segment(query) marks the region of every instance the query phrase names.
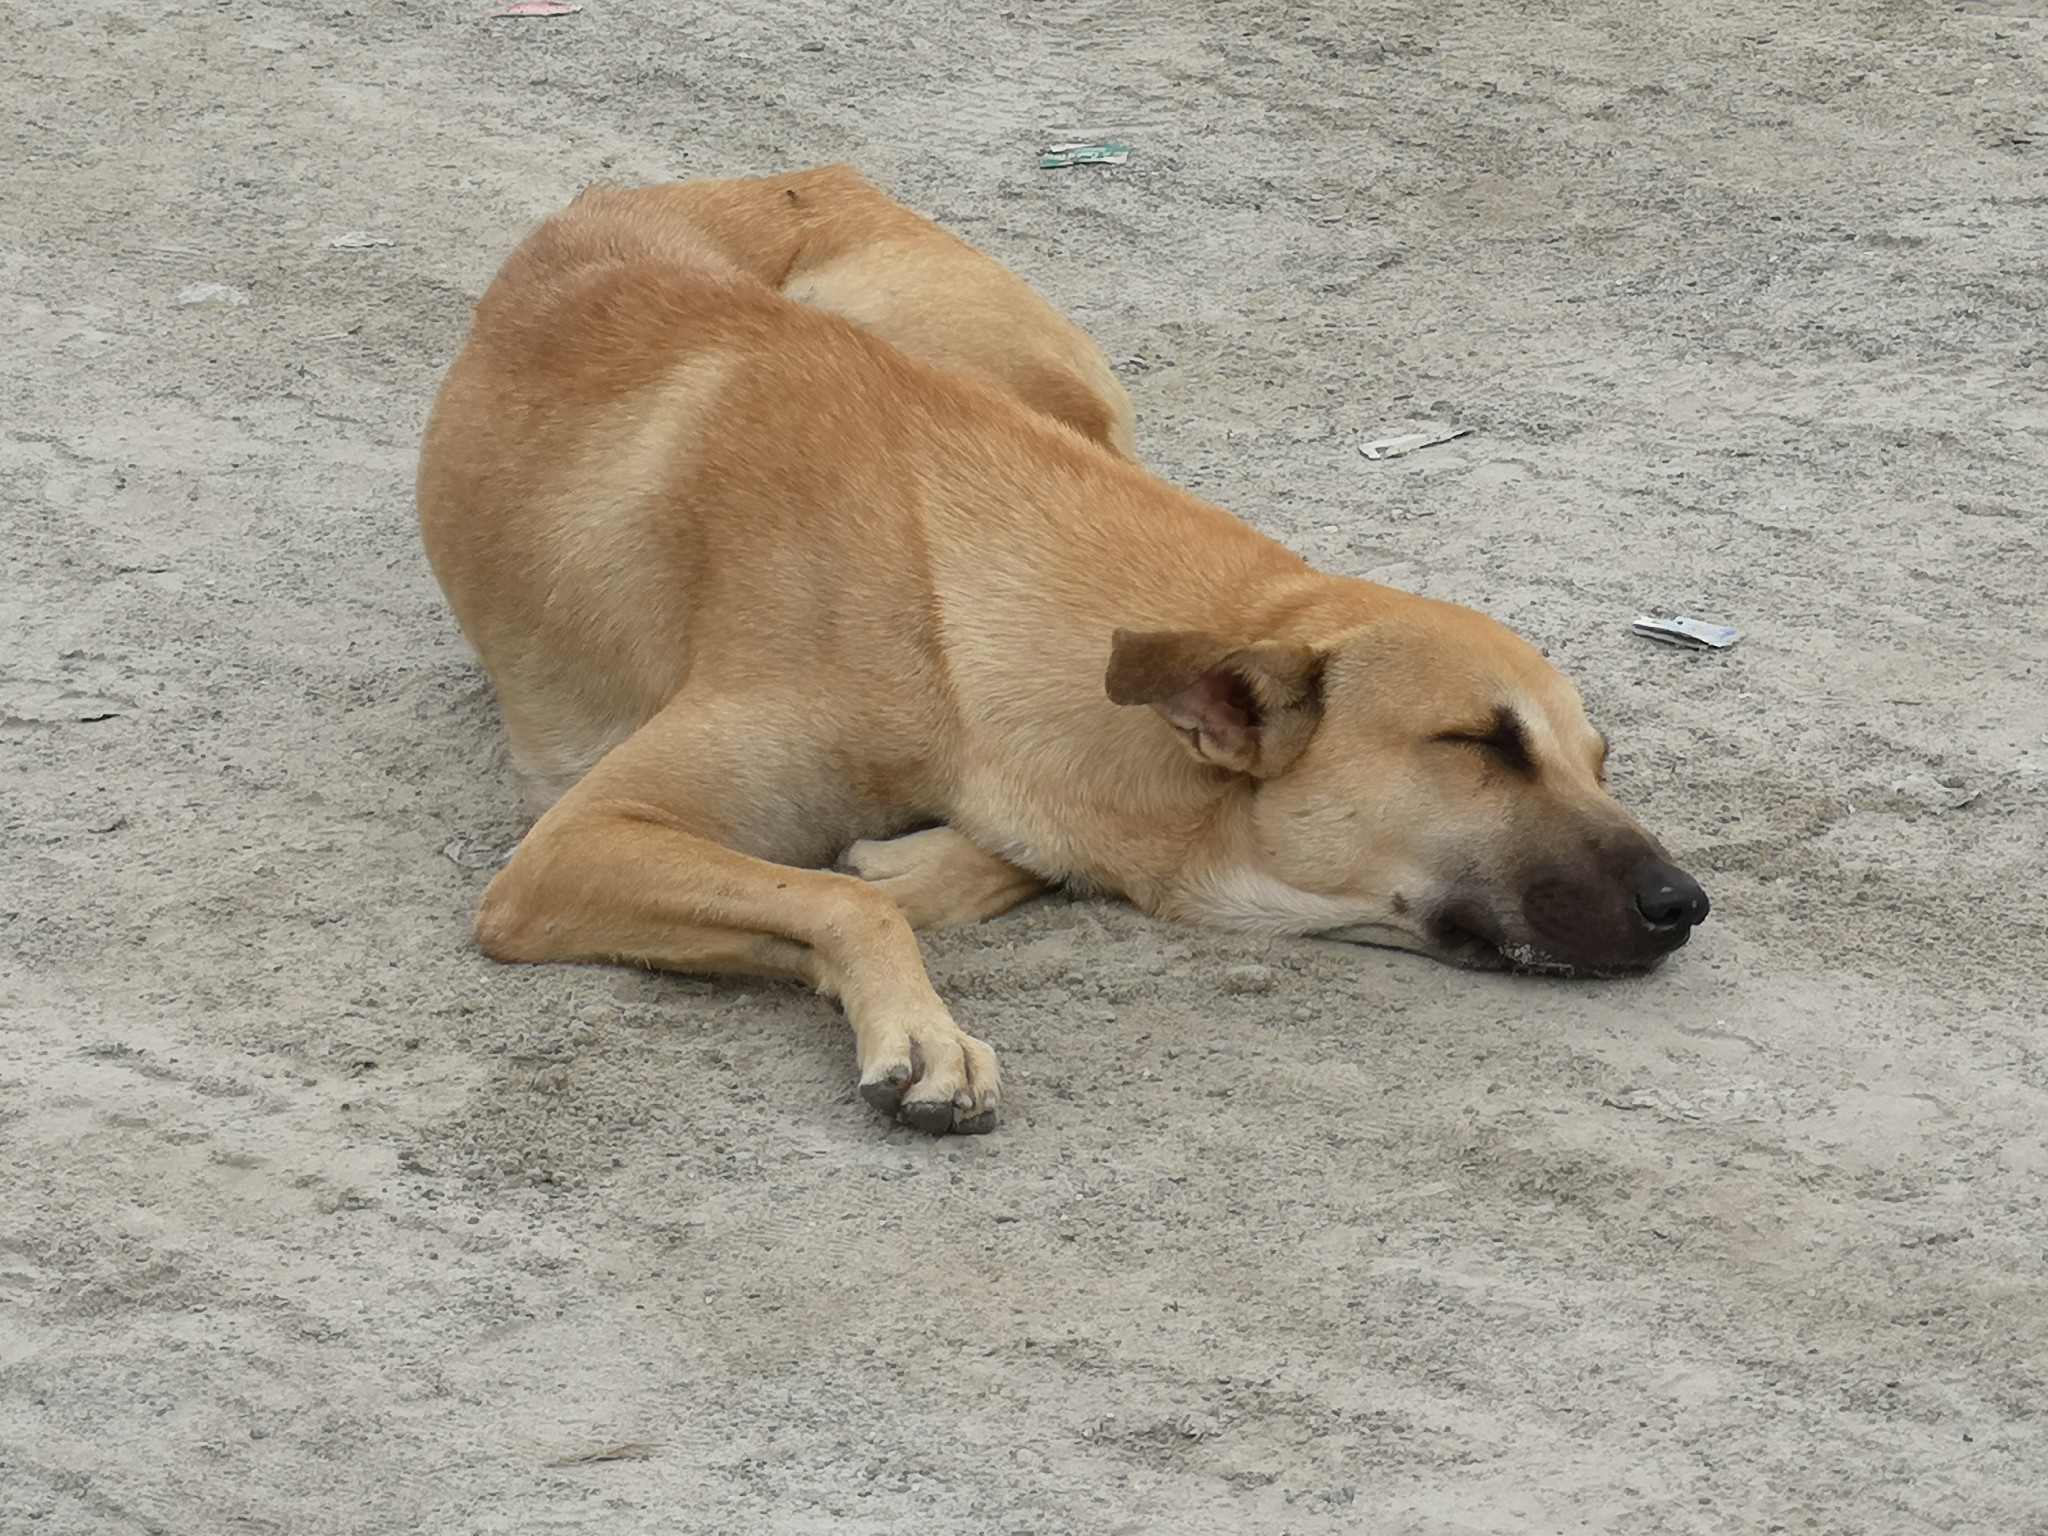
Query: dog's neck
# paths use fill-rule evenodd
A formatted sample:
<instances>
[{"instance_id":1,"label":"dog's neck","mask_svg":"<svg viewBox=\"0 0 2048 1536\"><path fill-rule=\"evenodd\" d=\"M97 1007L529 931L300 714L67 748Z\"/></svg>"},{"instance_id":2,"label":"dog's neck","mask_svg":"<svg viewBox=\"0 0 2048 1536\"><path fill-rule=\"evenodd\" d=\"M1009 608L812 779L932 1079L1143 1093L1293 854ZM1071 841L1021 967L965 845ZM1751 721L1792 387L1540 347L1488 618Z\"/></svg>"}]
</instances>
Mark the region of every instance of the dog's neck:
<instances>
[{"instance_id":1,"label":"dog's neck","mask_svg":"<svg viewBox=\"0 0 2048 1536\"><path fill-rule=\"evenodd\" d=\"M1104 460L1098 491L1112 504L1104 517L1082 497L1031 510L1038 535L1009 546L1002 527L977 529L979 563L953 591L954 684L980 750L948 815L983 846L1049 879L1120 894L1154 914L1275 929L1271 894L1240 891L1225 872L1257 867L1246 855L1254 782L1197 760L1154 709L1112 704L1103 683L1114 628L1205 631L1238 641L1285 640L1332 645L1409 596L1392 589L1315 570L1297 555L1207 503L1139 469ZM1046 517L1062 522L1071 541L1049 559L1042 530ZM1104 526L1124 533L1115 549L1076 561L1073 551L1102 542ZM1027 670L1014 666L1014 649L1030 648L1038 664ZM1279 926L1305 932L1322 914L1304 914ZM1000 634L982 629L983 613L1008 620ZM981 593L1002 582L1001 601Z\"/></svg>"}]
</instances>

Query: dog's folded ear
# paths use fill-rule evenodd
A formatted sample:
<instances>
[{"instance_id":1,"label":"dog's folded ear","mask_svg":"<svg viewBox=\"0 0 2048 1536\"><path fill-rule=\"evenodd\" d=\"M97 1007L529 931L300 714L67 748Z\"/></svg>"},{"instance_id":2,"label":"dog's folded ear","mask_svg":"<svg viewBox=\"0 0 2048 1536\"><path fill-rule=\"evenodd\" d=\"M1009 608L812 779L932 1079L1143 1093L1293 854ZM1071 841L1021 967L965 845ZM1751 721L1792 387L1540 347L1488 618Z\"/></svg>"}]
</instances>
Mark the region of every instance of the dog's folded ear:
<instances>
[{"instance_id":1,"label":"dog's folded ear","mask_svg":"<svg viewBox=\"0 0 2048 1536\"><path fill-rule=\"evenodd\" d=\"M1174 727L1193 756L1215 766L1261 778L1276 776L1290 766L1304 749L1321 718L1324 654L1309 645L1278 641L1238 642L1200 631L1140 631L1116 630L1105 680L1109 699L1120 705L1149 705Z\"/></svg>"}]
</instances>

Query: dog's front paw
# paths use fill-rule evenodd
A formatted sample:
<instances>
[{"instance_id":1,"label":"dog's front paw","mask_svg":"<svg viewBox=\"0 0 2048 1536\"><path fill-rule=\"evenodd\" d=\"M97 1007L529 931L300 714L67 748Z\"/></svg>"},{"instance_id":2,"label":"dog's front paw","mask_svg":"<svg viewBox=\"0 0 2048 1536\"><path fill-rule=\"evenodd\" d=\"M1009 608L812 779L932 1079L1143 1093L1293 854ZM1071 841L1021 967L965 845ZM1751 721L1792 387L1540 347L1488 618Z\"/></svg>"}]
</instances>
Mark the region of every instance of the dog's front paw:
<instances>
[{"instance_id":1,"label":"dog's front paw","mask_svg":"<svg viewBox=\"0 0 2048 1536\"><path fill-rule=\"evenodd\" d=\"M983 1134L994 1129L998 1121L999 1073L995 1052L987 1043L965 1034L948 1020L941 1025L883 1029L862 1054L860 1092L873 1107L927 1133Z\"/></svg>"},{"instance_id":2,"label":"dog's front paw","mask_svg":"<svg viewBox=\"0 0 2048 1536\"><path fill-rule=\"evenodd\" d=\"M840 856L839 867L878 887L896 905L915 929L929 929L970 925L1000 913L1044 889L1042 880L987 852L950 826L939 826L887 840L864 840L854 843Z\"/></svg>"},{"instance_id":3,"label":"dog's front paw","mask_svg":"<svg viewBox=\"0 0 2048 1536\"><path fill-rule=\"evenodd\" d=\"M846 848L837 862L837 867L871 883L880 884L916 877L930 863L923 851L927 845L916 841L923 834L911 834L901 837L883 840L860 839Z\"/></svg>"}]
</instances>

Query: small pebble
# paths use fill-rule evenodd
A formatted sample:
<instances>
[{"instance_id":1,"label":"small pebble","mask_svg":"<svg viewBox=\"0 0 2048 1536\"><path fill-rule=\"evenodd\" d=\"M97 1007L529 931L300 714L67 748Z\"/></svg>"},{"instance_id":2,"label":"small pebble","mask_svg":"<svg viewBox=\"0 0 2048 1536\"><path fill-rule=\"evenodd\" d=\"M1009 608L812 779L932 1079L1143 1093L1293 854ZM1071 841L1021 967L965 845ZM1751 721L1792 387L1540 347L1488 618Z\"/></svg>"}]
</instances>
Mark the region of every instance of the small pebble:
<instances>
[{"instance_id":1,"label":"small pebble","mask_svg":"<svg viewBox=\"0 0 2048 1536\"><path fill-rule=\"evenodd\" d=\"M1235 995L1263 994L1272 991L1275 985L1275 977L1273 971L1265 965L1250 964L1233 967L1223 972L1222 987L1225 992Z\"/></svg>"},{"instance_id":2,"label":"small pebble","mask_svg":"<svg viewBox=\"0 0 2048 1536\"><path fill-rule=\"evenodd\" d=\"M179 292L176 302L182 307L206 306L217 307L238 307L248 304L249 298L246 292L225 284L214 282L192 283Z\"/></svg>"}]
</instances>

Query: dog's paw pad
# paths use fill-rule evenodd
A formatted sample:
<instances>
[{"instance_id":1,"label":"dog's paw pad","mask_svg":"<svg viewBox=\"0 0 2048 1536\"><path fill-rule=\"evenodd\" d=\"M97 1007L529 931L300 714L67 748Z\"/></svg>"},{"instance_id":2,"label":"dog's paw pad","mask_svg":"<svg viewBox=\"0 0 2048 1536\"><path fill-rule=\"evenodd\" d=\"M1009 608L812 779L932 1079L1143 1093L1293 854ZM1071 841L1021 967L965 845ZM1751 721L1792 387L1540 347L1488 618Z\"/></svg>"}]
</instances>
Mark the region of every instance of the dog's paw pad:
<instances>
[{"instance_id":1,"label":"dog's paw pad","mask_svg":"<svg viewBox=\"0 0 2048 1536\"><path fill-rule=\"evenodd\" d=\"M913 1128L933 1135L942 1134L954 1128L956 1113L950 1101L913 1100L902 1103L897 1112L897 1119Z\"/></svg>"}]
</instances>

